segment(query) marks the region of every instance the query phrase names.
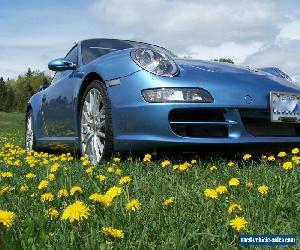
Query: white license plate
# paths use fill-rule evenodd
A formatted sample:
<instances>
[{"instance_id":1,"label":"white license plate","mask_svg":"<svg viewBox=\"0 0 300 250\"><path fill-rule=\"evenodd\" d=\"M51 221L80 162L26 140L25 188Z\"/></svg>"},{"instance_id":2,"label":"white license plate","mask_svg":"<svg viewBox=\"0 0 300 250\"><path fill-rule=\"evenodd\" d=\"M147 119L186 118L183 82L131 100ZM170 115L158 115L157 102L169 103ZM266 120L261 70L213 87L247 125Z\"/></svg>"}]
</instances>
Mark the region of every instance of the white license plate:
<instances>
[{"instance_id":1,"label":"white license plate","mask_svg":"<svg viewBox=\"0 0 300 250\"><path fill-rule=\"evenodd\" d=\"M271 117L271 121L274 122L300 122L300 94L285 93L277 92L270 92L270 99Z\"/></svg>"}]
</instances>

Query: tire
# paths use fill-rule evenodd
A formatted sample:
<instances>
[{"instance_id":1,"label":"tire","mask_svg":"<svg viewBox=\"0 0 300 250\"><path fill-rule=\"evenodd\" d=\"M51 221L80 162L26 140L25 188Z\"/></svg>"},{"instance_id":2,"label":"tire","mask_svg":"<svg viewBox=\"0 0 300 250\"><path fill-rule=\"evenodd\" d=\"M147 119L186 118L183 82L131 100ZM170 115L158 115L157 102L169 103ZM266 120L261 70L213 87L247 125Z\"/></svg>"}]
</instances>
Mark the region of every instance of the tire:
<instances>
[{"instance_id":1,"label":"tire","mask_svg":"<svg viewBox=\"0 0 300 250\"><path fill-rule=\"evenodd\" d=\"M36 148L35 142L34 127L34 121L33 114L32 110L29 110L26 115L25 126L25 147L26 151L35 150Z\"/></svg>"},{"instance_id":2,"label":"tire","mask_svg":"<svg viewBox=\"0 0 300 250\"><path fill-rule=\"evenodd\" d=\"M86 156L91 163L95 165L101 161L110 157L113 151L112 117L110 107L110 103L106 89L103 83L98 80L94 80L89 84L85 90L81 100L80 106L79 119L79 140L80 152L82 156Z\"/></svg>"}]
</instances>

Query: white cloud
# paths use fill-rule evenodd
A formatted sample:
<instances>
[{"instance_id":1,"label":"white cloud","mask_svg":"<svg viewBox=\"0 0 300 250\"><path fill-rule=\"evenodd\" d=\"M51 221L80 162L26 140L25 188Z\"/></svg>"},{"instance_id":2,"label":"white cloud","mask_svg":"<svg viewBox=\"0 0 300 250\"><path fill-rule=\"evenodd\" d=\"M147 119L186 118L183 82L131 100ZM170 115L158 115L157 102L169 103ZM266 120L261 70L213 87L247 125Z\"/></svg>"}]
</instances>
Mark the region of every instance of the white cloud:
<instances>
[{"instance_id":1,"label":"white cloud","mask_svg":"<svg viewBox=\"0 0 300 250\"><path fill-rule=\"evenodd\" d=\"M286 72L294 78L300 81L300 62L299 58L300 46L300 40L281 39L277 39L277 40L266 45L255 53L247 57L243 64L255 67L261 67L274 66L279 68Z\"/></svg>"},{"instance_id":2,"label":"white cloud","mask_svg":"<svg viewBox=\"0 0 300 250\"><path fill-rule=\"evenodd\" d=\"M247 44L239 44L232 42L228 42L230 43L224 43L218 46L203 46L199 45L191 46L186 49L186 53L181 54L181 56L186 56L191 57L195 59L205 59L209 60L217 58L229 58L233 59L234 62L238 64L242 63L248 56L256 52L263 44L263 43L256 42Z\"/></svg>"},{"instance_id":3,"label":"white cloud","mask_svg":"<svg viewBox=\"0 0 300 250\"><path fill-rule=\"evenodd\" d=\"M296 21L289 22L282 25L281 28L280 32L278 36L278 38L293 39L300 39L300 20L296 20Z\"/></svg>"},{"instance_id":4,"label":"white cloud","mask_svg":"<svg viewBox=\"0 0 300 250\"><path fill-rule=\"evenodd\" d=\"M100 23L105 24L120 35L124 35L143 40L160 43L170 46L177 50L184 51L186 46L193 46L197 45L208 46L219 46L224 43L243 43L267 41L276 37L279 32L278 24L282 22L283 18L280 7L275 1L261 1L257 0L249 1L242 0L238 2L234 0L224 1L220 1L212 0L208 1L162 0L154 0L148 1L132 0L124 5L124 1L120 0L100 0L93 6L92 11L96 20Z\"/></svg>"}]
</instances>

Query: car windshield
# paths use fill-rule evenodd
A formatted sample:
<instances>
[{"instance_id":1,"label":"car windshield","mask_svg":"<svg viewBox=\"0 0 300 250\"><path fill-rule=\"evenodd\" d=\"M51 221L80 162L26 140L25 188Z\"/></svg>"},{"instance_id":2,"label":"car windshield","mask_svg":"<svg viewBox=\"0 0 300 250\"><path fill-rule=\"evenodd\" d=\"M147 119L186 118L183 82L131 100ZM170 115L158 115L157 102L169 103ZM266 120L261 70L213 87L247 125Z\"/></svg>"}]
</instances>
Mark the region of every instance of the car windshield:
<instances>
[{"instance_id":1,"label":"car windshield","mask_svg":"<svg viewBox=\"0 0 300 250\"><path fill-rule=\"evenodd\" d=\"M104 55L115 51L127 49L132 48L151 48L159 51L169 56L170 57L176 57L173 53L166 49L159 46L149 44L145 43L125 40L109 39L89 39L91 40L86 40L82 42L81 46L83 63L86 64Z\"/></svg>"}]
</instances>

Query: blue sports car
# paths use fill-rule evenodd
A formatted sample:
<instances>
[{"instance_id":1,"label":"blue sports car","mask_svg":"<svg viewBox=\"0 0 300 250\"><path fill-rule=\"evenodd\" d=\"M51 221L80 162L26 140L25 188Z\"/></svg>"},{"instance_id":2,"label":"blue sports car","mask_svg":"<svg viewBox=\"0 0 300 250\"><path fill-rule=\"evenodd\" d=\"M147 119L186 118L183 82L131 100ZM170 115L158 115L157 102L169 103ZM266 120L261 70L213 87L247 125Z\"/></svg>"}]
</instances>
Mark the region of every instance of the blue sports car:
<instances>
[{"instance_id":1,"label":"blue sports car","mask_svg":"<svg viewBox=\"0 0 300 250\"><path fill-rule=\"evenodd\" d=\"M276 68L253 69L220 62L196 60L179 58L167 49L154 45L134 41L110 39L89 39L76 43L64 58L51 61L47 67L56 72L50 85L41 87L40 91L32 96L28 103L26 115L26 149L45 150L74 150L87 157L94 164L111 155L113 151L136 151L178 149L182 151L194 151L201 146L251 145L300 144L300 88L285 74Z\"/></svg>"}]
</instances>

